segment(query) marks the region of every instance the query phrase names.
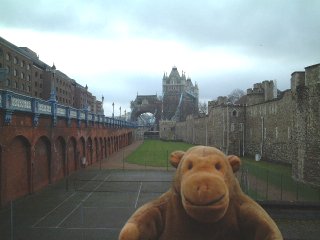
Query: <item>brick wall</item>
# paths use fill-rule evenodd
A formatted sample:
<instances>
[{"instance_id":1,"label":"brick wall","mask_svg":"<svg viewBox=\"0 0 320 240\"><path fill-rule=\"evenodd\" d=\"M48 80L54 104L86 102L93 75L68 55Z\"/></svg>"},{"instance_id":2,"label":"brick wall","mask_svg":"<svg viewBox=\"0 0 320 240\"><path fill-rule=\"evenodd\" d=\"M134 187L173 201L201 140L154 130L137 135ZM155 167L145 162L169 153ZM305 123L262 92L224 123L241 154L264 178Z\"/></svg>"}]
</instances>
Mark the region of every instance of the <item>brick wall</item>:
<instances>
[{"instance_id":1,"label":"brick wall","mask_svg":"<svg viewBox=\"0 0 320 240\"><path fill-rule=\"evenodd\" d=\"M0 178L1 206L14 199L39 190L51 183L55 182L80 168L80 159L85 156L90 164L101 160L106 157L106 153L112 154L133 141L133 133L131 128L112 128L100 123L96 123L87 127L83 123L78 127L77 120L73 118L69 127L64 118L58 118L57 125L53 128L51 117L40 117L38 126L34 127L32 118L32 114L23 113L18 111L13 113L11 122L8 126L4 124L4 110L0 108Z\"/></svg>"}]
</instances>

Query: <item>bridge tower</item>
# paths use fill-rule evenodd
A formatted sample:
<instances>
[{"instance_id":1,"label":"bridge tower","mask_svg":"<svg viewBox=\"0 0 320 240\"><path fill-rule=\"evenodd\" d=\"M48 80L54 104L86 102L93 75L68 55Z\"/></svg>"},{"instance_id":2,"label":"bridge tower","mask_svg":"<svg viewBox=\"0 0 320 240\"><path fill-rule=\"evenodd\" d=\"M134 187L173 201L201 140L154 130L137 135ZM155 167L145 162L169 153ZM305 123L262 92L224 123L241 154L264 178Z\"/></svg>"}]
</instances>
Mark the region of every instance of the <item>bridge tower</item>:
<instances>
[{"instance_id":1,"label":"bridge tower","mask_svg":"<svg viewBox=\"0 0 320 240\"><path fill-rule=\"evenodd\" d=\"M199 90L197 84L193 85L190 77L186 78L185 72L182 71L182 75L180 75L176 67L174 65L169 76L165 73L164 73L162 81L163 101L162 120L169 120L184 121L188 115L197 115L198 113Z\"/></svg>"}]
</instances>

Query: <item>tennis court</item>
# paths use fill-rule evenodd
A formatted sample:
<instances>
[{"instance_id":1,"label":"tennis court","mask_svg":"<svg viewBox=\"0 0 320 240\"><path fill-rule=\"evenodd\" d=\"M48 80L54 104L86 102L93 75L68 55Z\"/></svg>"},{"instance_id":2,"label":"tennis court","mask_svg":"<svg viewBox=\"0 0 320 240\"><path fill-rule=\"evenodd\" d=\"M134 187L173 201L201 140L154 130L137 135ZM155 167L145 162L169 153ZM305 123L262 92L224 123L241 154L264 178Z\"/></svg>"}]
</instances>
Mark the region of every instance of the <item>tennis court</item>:
<instances>
[{"instance_id":1,"label":"tennis court","mask_svg":"<svg viewBox=\"0 0 320 240\"><path fill-rule=\"evenodd\" d=\"M90 168L82 170L56 184L51 185L39 192L20 199L0 210L0 232L1 240L36 240L40 239L51 240L55 239L82 240L118 239L119 231L132 213L140 206L146 202L160 195L170 187L174 171L156 170L119 170L115 169L111 170ZM318 239L319 233L320 215L319 206L308 206L301 209L294 205L278 204L274 205L263 204L266 209L275 220L286 239Z\"/></svg>"},{"instance_id":2,"label":"tennis court","mask_svg":"<svg viewBox=\"0 0 320 240\"><path fill-rule=\"evenodd\" d=\"M14 202L14 203L1 211L1 239L44 239L48 240L55 239L113 239L117 239L119 232L121 228L129 217L137 208L146 202L160 195L170 187L173 171L139 170L92 170L79 171L71 176L68 181L64 180L59 183L49 187L39 193L34 194Z\"/></svg>"}]
</instances>

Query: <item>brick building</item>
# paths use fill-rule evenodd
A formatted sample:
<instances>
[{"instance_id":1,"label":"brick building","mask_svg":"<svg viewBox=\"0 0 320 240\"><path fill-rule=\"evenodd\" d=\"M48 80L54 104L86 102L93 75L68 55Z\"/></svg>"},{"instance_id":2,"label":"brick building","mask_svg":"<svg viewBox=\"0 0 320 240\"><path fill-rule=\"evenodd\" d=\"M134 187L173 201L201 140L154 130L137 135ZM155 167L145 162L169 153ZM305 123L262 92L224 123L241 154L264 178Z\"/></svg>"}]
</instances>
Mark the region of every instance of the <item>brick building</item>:
<instances>
[{"instance_id":1,"label":"brick building","mask_svg":"<svg viewBox=\"0 0 320 240\"><path fill-rule=\"evenodd\" d=\"M61 104L76 108L82 108L87 107L96 113L103 113L102 101L98 101L88 90L88 86L84 87L69 77L64 73L58 70L56 70L54 65L51 67L47 64L41 61L36 53L27 47L18 47L4 39L0 37L0 72L7 74L2 74L2 80L0 80L0 89L8 90L29 96L47 100L50 98L51 90L54 89L56 94L56 100Z\"/></svg>"}]
</instances>

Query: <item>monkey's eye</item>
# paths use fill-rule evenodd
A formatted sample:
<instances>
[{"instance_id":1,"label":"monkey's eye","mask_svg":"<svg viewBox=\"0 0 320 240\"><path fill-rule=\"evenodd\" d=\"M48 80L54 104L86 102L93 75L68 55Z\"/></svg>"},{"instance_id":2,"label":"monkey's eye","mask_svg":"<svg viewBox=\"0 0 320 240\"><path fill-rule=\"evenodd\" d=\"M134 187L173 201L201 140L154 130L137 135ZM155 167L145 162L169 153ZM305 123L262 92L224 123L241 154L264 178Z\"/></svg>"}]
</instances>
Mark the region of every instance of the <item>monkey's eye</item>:
<instances>
[{"instance_id":1,"label":"monkey's eye","mask_svg":"<svg viewBox=\"0 0 320 240\"><path fill-rule=\"evenodd\" d=\"M190 162L188 162L187 166L188 170L191 170L193 168L193 164L190 160Z\"/></svg>"},{"instance_id":2,"label":"monkey's eye","mask_svg":"<svg viewBox=\"0 0 320 240\"><path fill-rule=\"evenodd\" d=\"M221 168L222 167L220 163L219 162L215 164L216 171L217 169L219 171Z\"/></svg>"}]
</instances>

